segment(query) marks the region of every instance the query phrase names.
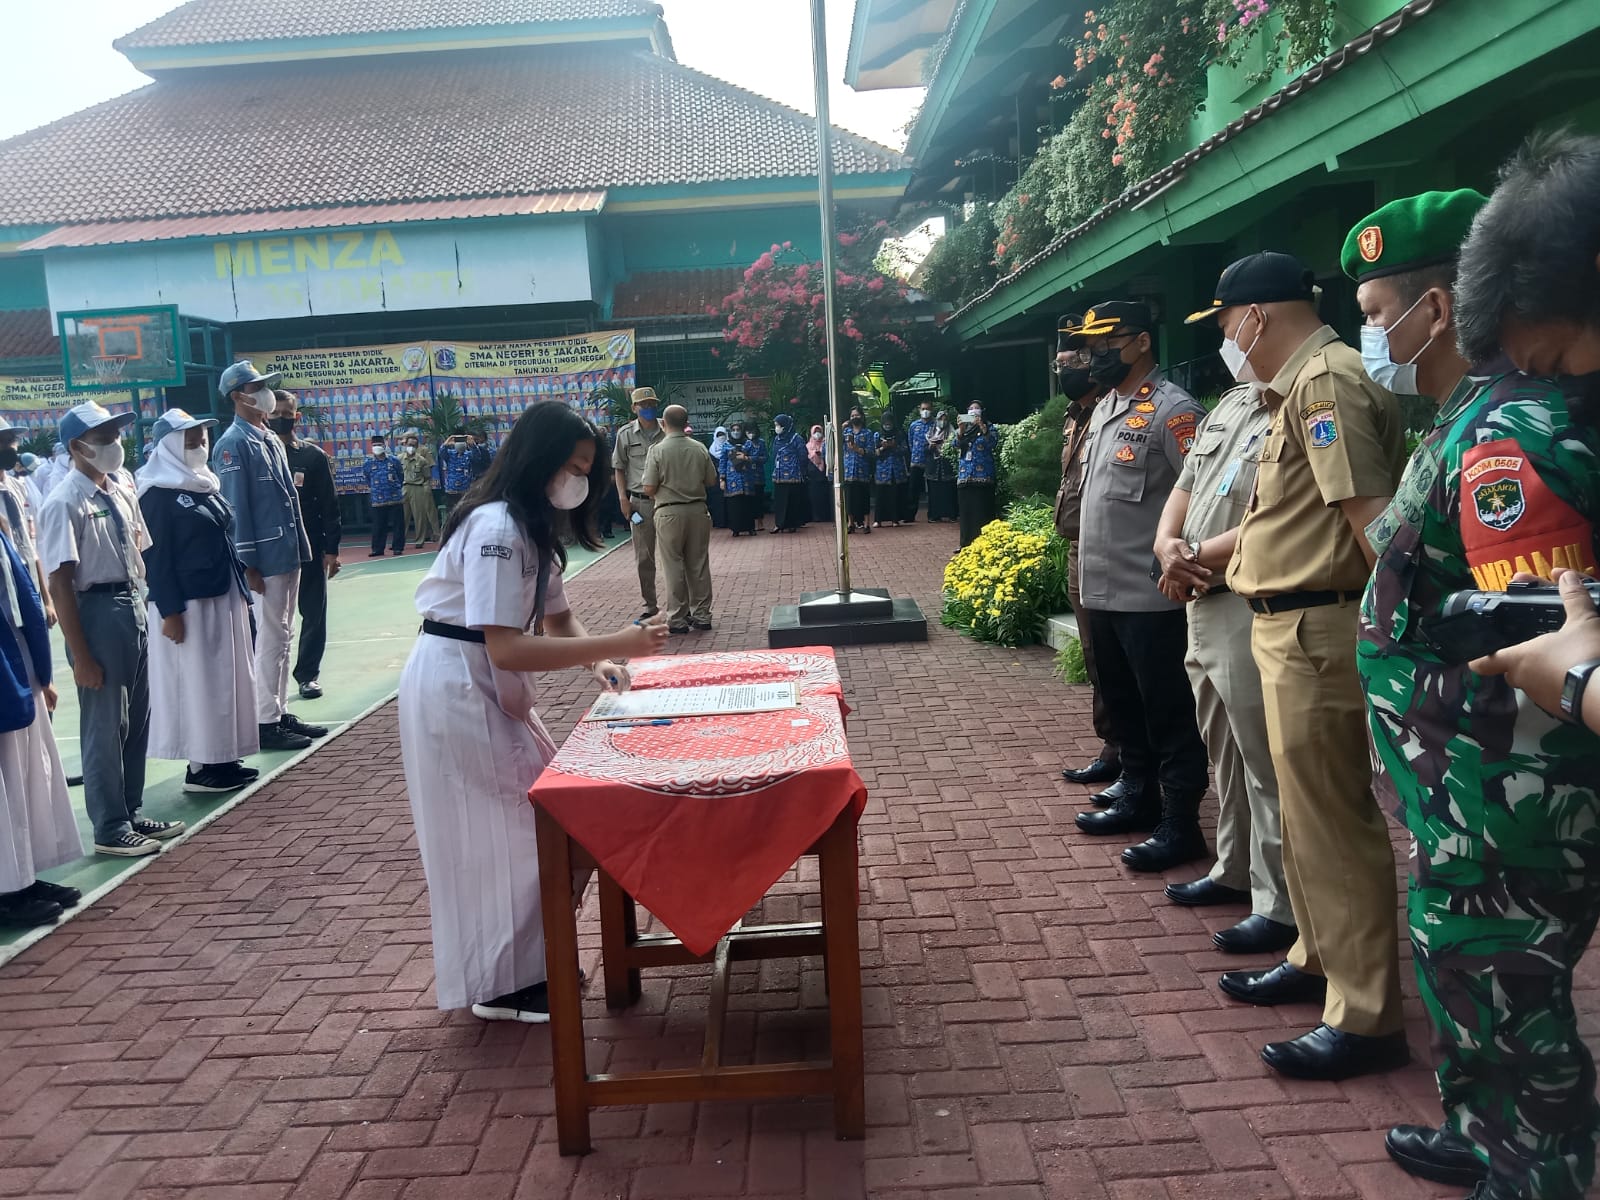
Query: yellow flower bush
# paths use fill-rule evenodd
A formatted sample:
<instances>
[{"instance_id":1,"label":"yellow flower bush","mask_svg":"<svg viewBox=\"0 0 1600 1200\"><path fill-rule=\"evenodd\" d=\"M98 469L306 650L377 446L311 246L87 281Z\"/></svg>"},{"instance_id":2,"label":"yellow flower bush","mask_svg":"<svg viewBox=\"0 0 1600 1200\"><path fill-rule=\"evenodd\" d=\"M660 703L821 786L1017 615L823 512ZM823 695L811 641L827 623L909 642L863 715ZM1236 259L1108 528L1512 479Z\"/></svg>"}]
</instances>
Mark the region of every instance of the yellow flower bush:
<instances>
[{"instance_id":1,"label":"yellow flower bush","mask_svg":"<svg viewBox=\"0 0 1600 1200\"><path fill-rule=\"evenodd\" d=\"M958 551L944 570L942 623L981 640L1011 647L1041 640L1046 616L1066 608L1066 544L1053 532L1051 508L1039 499L1015 503L1003 518L990 523L970 545Z\"/></svg>"}]
</instances>

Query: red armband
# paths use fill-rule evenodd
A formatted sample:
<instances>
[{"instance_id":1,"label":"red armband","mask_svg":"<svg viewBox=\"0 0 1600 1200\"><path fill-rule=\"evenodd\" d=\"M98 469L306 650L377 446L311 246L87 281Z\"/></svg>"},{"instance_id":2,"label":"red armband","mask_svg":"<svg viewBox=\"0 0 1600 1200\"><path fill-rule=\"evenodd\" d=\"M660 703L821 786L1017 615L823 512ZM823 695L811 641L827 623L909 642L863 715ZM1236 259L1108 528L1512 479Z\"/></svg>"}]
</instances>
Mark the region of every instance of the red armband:
<instances>
[{"instance_id":1,"label":"red armband","mask_svg":"<svg viewBox=\"0 0 1600 1200\"><path fill-rule=\"evenodd\" d=\"M1502 439L1475 446L1464 455L1460 476L1460 529L1468 563L1481 590L1504 590L1516 572L1527 572L1547 578L1559 567L1594 573L1594 530L1592 524L1550 490L1520 446L1514 440Z\"/></svg>"}]
</instances>

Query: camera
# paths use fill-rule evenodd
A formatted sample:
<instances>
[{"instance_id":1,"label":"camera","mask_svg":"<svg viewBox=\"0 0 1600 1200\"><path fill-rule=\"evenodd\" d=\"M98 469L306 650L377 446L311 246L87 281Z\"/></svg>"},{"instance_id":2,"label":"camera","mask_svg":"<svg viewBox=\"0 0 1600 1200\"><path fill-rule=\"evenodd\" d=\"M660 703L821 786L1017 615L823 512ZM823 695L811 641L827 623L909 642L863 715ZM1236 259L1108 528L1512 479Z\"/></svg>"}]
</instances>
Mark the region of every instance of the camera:
<instances>
[{"instance_id":1,"label":"camera","mask_svg":"<svg viewBox=\"0 0 1600 1200\"><path fill-rule=\"evenodd\" d=\"M1504 592L1460 591L1447 596L1439 616L1425 625L1422 632L1427 643L1449 664L1463 663L1561 628L1567 615L1557 586L1541 582L1512 582ZM1600 582L1586 581L1585 586L1592 602L1600 612Z\"/></svg>"}]
</instances>

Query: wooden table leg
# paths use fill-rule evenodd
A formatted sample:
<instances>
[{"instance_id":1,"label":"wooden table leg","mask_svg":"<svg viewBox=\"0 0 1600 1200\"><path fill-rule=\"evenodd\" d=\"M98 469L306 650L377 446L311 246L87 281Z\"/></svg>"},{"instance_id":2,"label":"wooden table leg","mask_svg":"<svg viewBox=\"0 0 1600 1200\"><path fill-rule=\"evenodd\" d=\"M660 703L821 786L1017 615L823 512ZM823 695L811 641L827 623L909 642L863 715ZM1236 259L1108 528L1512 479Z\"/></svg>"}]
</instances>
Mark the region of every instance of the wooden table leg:
<instances>
[{"instance_id":1,"label":"wooden table leg","mask_svg":"<svg viewBox=\"0 0 1600 1200\"><path fill-rule=\"evenodd\" d=\"M579 979L577 926L572 879L572 855L568 835L544 809L535 806L542 906L546 940L547 982L559 1150L562 1155L586 1154L591 1149L586 1065Z\"/></svg>"},{"instance_id":2,"label":"wooden table leg","mask_svg":"<svg viewBox=\"0 0 1600 1200\"><path fill-rule=\"evenodd\" d=\"M856 819L848 806L820 841L819 861L825 943L836 1136L842 1139L861 1139L865 1132L863 1019L858 928L858 851Z\"/></svg>"},{"instance_id":3,"label":"wooden table leg","mask_svg":"<svg viewBox=\"0 0 1600 1200\"><path fill-rule=\"evenodd\" d=\"M638 934L636 903L603 870L599 874L599 892L602 935L602 966L607 1007L613 1009L625 1008L637 1002L642 994L640 970L631 966L628 951L636 941Z\"/></svg>"}]
</instances>

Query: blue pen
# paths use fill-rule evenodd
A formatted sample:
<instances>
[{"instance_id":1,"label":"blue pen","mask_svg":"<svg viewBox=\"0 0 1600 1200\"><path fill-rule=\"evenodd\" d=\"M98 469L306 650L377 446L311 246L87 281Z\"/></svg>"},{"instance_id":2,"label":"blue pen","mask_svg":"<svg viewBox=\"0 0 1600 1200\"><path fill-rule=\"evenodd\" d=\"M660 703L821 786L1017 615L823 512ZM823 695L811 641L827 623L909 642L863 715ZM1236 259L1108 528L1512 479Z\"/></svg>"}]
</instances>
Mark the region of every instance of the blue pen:
<instances>
[{"instance_id":1,"label":"blue pen","mask_svg":"<svg viewBox=\"0 0 1600 1200\"><path fill-rule=\"evenodd\" d=\"M654 719L641 721L610 723L606 724L608 729L625 729L643 727L656 727L673 725L673 721L669 719Z\"/></svg>"}]
</instances>

